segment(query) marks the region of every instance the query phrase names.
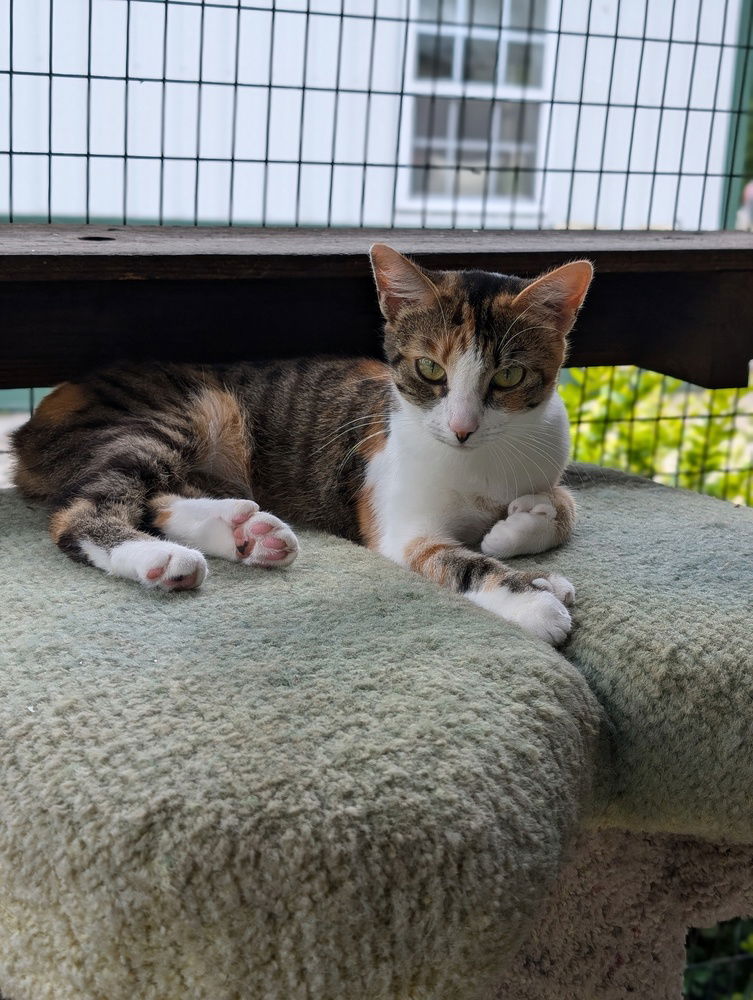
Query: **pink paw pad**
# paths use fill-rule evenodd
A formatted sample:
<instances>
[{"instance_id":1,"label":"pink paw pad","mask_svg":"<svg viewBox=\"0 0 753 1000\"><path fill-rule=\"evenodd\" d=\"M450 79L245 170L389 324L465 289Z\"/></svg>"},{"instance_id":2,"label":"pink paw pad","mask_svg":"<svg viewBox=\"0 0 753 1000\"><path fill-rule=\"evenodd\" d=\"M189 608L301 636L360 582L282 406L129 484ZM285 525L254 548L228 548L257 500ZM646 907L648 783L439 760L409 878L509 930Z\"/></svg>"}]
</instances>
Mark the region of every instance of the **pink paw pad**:
<instances>
[{"instance_id":1,"label":"pink paw pad","mask_svg":"<svg viewBox=\"0 0 753 1000\"><path fill-rule=\"evenodd\" d=\"M234 538L239 558L248 565L287 565L293 561L298 553L298 542L292 530L283 522L272 515L261 512L246 517L234 527Z\"/></svg>"}]
</instances>

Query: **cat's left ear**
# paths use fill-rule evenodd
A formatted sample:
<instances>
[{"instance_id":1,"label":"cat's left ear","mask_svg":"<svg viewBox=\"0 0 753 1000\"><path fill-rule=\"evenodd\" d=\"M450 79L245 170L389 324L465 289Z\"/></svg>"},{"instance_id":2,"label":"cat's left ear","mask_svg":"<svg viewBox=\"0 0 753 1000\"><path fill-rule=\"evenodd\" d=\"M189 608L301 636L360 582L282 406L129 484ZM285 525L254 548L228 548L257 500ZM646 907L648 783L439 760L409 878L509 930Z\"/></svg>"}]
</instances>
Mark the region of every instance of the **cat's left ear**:
<instances>
[{"instance_id":1,"label":"cat's left ear","mask_svg":"<svg viewBox=\"0 0 753 1000\"><path fill-rule=\"evenodd\" d=\"M428 308L436 302L436 293L431 281L420 267L387 245L376 243L370 249L370 257L377 288L380 308L384 317L389 321L394 321L401 309L407 307L419 307Z\"/></svg>"},{"instance_id":2,"label":"cat's left ear","mask_svg":"<svg viewBox=\"0 0 753 1000\"><path fill-rule=\"evenodd\" d=\"M584 301L593 276L593 267L588 260L580 260L569 263L541 276L526 287L512 302L517 311L538 306L550 312L562 336L566 336L573 324L578 312Z\"/></svg>"}]
</instances>

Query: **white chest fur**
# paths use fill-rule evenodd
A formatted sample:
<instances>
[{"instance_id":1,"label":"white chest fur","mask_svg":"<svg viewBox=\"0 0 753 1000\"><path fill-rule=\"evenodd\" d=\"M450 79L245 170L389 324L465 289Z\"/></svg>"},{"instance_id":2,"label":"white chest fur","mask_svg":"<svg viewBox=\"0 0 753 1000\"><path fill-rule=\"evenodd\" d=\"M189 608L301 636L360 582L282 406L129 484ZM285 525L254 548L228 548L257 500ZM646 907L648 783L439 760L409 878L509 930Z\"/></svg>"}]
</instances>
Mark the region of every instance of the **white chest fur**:
<instances>
[{"instance_id":1,"label":"white chest fur","mask_svg":"<svg viewBox=\"0 0 753 1000\"><path fill-rule=\"evenodd\" d=\"M555 395L534 410L511 414L495 427L480 430L476 446L453 447L435 438L416 413L404 406L392 415L387 446L370 461L367 476L380 540L379 549L385 555L400 562L407 542L427 534L446 540L476 544L502 514L507 505L521 495L549 492L558 482L568 459L569 441L567 417L561 400Z\"/></svg>"}]
</instances>

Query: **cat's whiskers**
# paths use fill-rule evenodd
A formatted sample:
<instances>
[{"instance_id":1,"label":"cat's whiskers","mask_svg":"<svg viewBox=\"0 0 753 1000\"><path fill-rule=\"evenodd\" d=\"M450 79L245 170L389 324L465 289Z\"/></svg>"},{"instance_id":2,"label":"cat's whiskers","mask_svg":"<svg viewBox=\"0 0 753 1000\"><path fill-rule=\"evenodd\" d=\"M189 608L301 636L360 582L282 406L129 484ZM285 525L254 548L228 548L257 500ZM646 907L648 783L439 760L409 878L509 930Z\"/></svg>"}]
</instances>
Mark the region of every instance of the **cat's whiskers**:
<instances>
[{"instance_id":1,"label":"cat's whiskers","mask_svg":"<svg viewBox=\"0 0 753 1000\"><path fill-rule=\"evenodd\" d=\"M539 455L546 461L557 463L560 459L560 454L554 444L548 439L539 438L535 433L528 433L523 440L517 439L513 436L512 441L525 449L529 448Z\"/></svg>"},{"instance_id":2,"label":"cat's whiskers","mask_svg":"<svg viewBox=\"0 0 753 1000\"><path fill-rule=\"evenodd\" d=\"M509 341L510 334L518 322L532 309L536 302L531 302L522 312L518 314L510 325L505 331L502 337L502 342L500 346L500 349L505 346Z\"/></svg>"},{"instance_id":3,"label":"cat's whiskers","mask_svg":"<svg viewBox=\"0 0 753 1000\"><path fill-rule=\"evenodd\" d=\"M405 422L405 415L400 411L395 411L390 414L389 422L382 426L376 431L363 437L352 446L346 453L336 473L337 479L341 475L343 470L353 454L363 445L367 442L375 438L388 435L392 424L397 425L401 420Z\"/></svg>"},{"instance_id":4,"label":"cat's whiskers","mask_svg":"<svg viewBox=\"0 0 753 1000\"><path fill-rule=\"evenodd\" d=\"M528 467L529 463L535 466L541 475L544 482L548 482L549 478L545 473L541 465L529 454L521 448L517 447L512 441L508 440L507 445L512 448L513 453L521 459L521 463L526 473L528 480L531 494L536 492L534 481L530 470Z\"/></svg>"},{"instance_id":5,"label":"cat's whiskers","mask_svg":"<svg viewBox=\"0 0 753 1000\"><path fill-rule=\"evenodd\" d=\"M500 465L511 471L513 478L515 496L519 495L518 480L515 463L510 461L510 456L509 451L506 451L502 442L498 442L491 445L490 449L497 459ZM507 474L505 473L506 486L507 484Z\"/></svg>"},{"instance_id":6,"label":"cat's whiskers","mask_svg":"<svg viewBox=\"0 0 753 1000\"><path fill-rule=\"evenodd\" d=\"M316 449L312 452L312 456L318 454L336 440L346 434L369 424L383 415L381 411L370 414L363 414L340 425L336 428L335 433L327 439Z\"/></svg>"},{"instance_id":7,"label":"cat's whiskers","mask_svg":"<svg viewBox=\"0 0 753 1000\"><path fill-rule=\"evenodd\" d=\"M537 323L517 331L514 336L508 337L501 342L498 349L498 354L501 358L505 352L509 351L511 345L520 337L526 333L538 330L547 330L555 333L559 332L556 327L541 323Z\"/></svg>"}]
</instances>

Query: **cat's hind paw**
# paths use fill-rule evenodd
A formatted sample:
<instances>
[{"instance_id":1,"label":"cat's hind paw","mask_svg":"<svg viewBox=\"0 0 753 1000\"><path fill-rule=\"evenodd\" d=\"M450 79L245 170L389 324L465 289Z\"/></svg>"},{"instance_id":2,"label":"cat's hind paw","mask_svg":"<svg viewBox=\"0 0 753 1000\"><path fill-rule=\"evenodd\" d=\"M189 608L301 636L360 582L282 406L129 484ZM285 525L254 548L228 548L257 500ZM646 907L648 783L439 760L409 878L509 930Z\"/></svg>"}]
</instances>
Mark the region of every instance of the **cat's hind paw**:
<instances>
[{"instance_id":1,"label":"cat's hind paw","mask_svg":"<svg viewBox=\"0 0 753 1000\"><path fill-rule=\"evenodd\" d=\"M299 553L299 543L291 528L278 518L266 512L250 513L241 520L235 519L233 533L238 559L247 565L280 568L291 564Z\"/></svg>"},{"instance_id":2,"label":"cat's hind paw","mask_svg":"<svg viewBox=\"0 0 753 1000\"><path fill-rule=\"evenodd\" d=\"M497 522L489 531L481 542L481 549L484 554L503 559L525 554L532 554L544 551L554 546L557 540L556 511L551 497L545 494L530 494L518 498L509 505L506 518Z\"/></svg>"},{"instance_id":3,"label":"cat's hind paw","mask_svg":"<svg viewBox=\"0 0 753 1000\"><path fill-rule=\"evenodd\" d=\"M201 552L168 541L147 539L127 541L113 548L110 553L108 571L113 575L135 579L147 588L168 591L196 589L202 584L208 573L207 564ZM83 550L95 565L99 564L89 551L82 545Z\"/></svg>"}]
</instances>

